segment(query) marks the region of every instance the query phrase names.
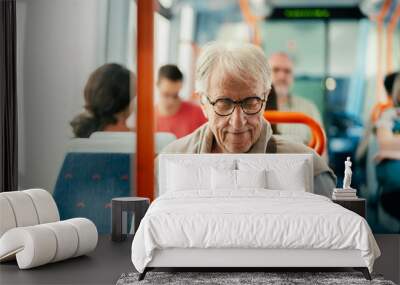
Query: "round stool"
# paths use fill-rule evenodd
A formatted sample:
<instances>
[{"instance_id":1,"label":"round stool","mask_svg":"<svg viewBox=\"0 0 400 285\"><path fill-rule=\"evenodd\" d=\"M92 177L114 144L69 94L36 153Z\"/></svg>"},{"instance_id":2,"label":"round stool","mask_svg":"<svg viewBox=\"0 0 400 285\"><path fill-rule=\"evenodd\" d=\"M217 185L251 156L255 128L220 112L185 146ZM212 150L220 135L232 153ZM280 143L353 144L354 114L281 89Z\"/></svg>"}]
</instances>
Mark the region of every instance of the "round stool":
<instances>
[{"instance_id":1,"label":"round stool","mask_svg":"<svg viewBox=\"0 0 400 285\"><path fill-rule=\"evenodd\" d=\"M123 228L126 228L127 220L123 221L123 212L130 212L134 214L134 232L136 233L140 223L146 212L150 204L150 200L148 198L138 197L121 197L117 198L112 198L112 241L121 241L126 240L127 234L123 233Z\"/></svg>"}]
</instances>

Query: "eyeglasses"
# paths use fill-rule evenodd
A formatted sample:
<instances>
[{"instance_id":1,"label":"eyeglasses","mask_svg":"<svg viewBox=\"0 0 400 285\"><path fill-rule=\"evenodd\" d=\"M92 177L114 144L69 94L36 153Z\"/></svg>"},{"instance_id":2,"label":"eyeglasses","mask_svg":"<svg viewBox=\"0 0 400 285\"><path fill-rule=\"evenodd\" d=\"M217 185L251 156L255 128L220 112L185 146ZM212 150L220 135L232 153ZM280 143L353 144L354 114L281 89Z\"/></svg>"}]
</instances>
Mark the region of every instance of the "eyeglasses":
<instances>
[{"instance_id":1,"label":"eyeglasses","mask_svg":"<svg viewBox=\"0 0 400 285\"><path fill-rule=\"evenodd\" d=\"M266 102L266 93L264 93L264 99L257 96L248 97L242 100L235 101L229 98L222 98L212 101L207 95L206 97L208 101L213 107L215 113L220 116L227 116L231 115L234 111L238 104L246 115L254 115L260 112L263 106L263 103Z\"/></svg>"}]
</instances>

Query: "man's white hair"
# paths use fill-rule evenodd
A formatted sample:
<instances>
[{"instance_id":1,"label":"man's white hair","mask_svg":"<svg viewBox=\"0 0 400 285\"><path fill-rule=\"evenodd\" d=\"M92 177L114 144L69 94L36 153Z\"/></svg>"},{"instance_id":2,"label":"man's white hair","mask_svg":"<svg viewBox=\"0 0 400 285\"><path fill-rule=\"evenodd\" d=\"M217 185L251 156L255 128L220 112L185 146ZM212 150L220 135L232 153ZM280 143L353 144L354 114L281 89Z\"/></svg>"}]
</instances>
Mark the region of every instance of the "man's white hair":
<instances>
[{"instance_id":1,"label":"man's white hair","mask_svg":"<svg viewBox=\"0 0 400 285\"><path fill-rule=\"evenodd\" d=\"M208 92L210 79L215 70L234 77L236 79L248 82L250 80L257 84L261 84L264 92L268 92L271 88L271 70L264 52L258 47L252 44L246 43L231 43L211 42L203 46L200 56L197 61L196 68L196 78L195 91L199 93L204 93Z\"/></svg>"}]
</instances>

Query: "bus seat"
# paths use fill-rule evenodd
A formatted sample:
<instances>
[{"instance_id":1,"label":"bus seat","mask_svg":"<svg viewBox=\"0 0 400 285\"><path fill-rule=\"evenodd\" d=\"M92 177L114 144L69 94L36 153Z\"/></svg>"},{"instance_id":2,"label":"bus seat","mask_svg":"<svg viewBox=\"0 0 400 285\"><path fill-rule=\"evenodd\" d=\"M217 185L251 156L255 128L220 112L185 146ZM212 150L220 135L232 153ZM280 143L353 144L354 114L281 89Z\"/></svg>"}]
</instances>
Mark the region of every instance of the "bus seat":
<instances>
[{"instance_id":1,"label":"bus seat","mask_svg":"<svg viewBox=\"0 0 400 285\"><path fill-rule=\"evenodd\" d=\"M109 233L111 228L110 224L111 216L111 199L115 197L127 196L131 195L134 183L131 180L134 164L130 163L134 160L134 155L133 146L125 142L112 140L98 141L91 139L72 139L57 179L53 195L58 207L62 219L67 219L77 217L84 217L93 221L98 229L99 233Z\"/></svg>"},{"instance_id":2,"label":"bus seat","mask_svg":"<svg viewBox=\"0 0 400 285\"><path fill-rule=\"evenodd\" d=\"M93 132L90 136L91 139L117 139L130 138L135 140L136 138L136 133L134 132L119 132L101 131L96 131L98 132Z\"/></svg>"},{"instance_id":3,"label":"bus seat","mask_svg":"<svg viewBox=\"0 0 400 285\"><path fill-rule=\"evenodd\" d=\"M133 176L135 164L136 140L136 134L127 132L97 132L92 134L90 138L77 138L70 141L65 158L58 176L53 194L62 218L67 219L75 217L85 217L92 220L96 225L100 233L109 233L111 228L110 226L111 214L111 199L115 197L130 196L135 194L134 186L135 182ZM156 148L155 152L157 153L168 144L177 138L171 133L156 133L155 138Z\"/></svg>"},{"instance_id":4,"label":"bus seat","mask_svg":"<svg viewBox=\"0 0 400 285\"><path fill-rule=\"evenodd\" d=\"M155 135L156 153L160 153L162 149L172 142L176 140L176 136L174 134L166 132L157 132Z\"/></svg>"},{"instance_id":5,"label":"bus seat","mask_svg":"<svg viewBox=\"0 0 400 285\"><path fill-rule=\"evenodd\" d=\"M111 139L129 141L131 148L133 145L136 150L136 133L132 132L94 132L90 137L90 138L98 140L107 139ZM155 142L156 146L155 149L155 153L160 153L163 148L173 141L176 140L176 136L174 134L166 132L158 132L156 133L155 134Z\"/></svg>"}]
</instances>

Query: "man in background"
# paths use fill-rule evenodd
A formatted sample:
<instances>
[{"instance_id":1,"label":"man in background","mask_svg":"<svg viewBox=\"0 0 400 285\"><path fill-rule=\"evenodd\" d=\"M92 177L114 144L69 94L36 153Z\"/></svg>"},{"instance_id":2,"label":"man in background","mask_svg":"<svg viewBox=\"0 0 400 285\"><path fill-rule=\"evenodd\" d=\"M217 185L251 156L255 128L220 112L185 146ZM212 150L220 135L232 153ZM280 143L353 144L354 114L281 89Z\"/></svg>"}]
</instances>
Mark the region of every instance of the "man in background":
<instances>
[{"instance_id":1,"label":"man in background","mask_svg":"<svg viewBox=\"0 0 400 285\"><path fill-rule=\"evenodd\" d=\"M174 134L178 139L191 133L206 122L207 120L202 111L201 107L189 102L182 100L179 95L183 85L183 74L176 65L167 64L161 67L158 72L157 86L159 91L159 101L155 108L156 120L156 132L169 132Z\"/></svg>"},{"instance_id":2,"label":"man in background","mask_svg":"<svg viewBox=\"0 0 400 285\"><path fill-rule=\"evenodd\" d=\"M323 127L321 115L314 103L304 98L292 94L291 89L294 80L293 69L293 62L286 53L282 52L273 53L269 58L269 63L272 69L272 83L277 95L278 111L301 112L311 117ZM279 133L293 140L307 144L311 138L311 133L308 126L301 124L278 124L277 129Z\"/></svg>"}]
</instances>

